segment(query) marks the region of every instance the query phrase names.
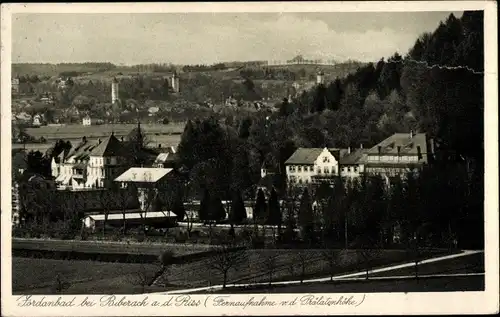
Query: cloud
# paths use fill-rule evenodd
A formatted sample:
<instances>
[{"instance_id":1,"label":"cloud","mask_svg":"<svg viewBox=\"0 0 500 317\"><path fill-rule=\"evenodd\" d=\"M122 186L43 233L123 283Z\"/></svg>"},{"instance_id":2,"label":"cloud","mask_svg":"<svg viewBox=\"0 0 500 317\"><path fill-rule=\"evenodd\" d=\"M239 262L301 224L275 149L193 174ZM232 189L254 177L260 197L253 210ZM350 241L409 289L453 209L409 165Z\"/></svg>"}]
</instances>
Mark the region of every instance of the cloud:
<instances>
[{"instance_id":1,"label":"cloud","mask_svg":"<svg viewBox=\"0 0 500 317\"><path fill-rule=\"evenodd\" d=\"M391 23L385 27L360 28L357 21L343 17L341 13L331 13L331 19L345 19L341 27L334 28L324 17L315 19L305 14L206 14L125 14L99 15L83 14L67 15L43 14L19 16L13 23L13 61L52 62L110 61L116 63L134 63L169 62L182 64L205 63L240 60L255 60L288 59L300 54L312 58L358 59L364 61L374 61L391 55L395 52L405 53L415 41L419 34L427 30L432 30L438 25L429 25L428 21L420 28L413 26L410 30ZM398 23L405 22L397 18ZM448 14L443 13L443 19Z\"/></svg>"}]
</instances>

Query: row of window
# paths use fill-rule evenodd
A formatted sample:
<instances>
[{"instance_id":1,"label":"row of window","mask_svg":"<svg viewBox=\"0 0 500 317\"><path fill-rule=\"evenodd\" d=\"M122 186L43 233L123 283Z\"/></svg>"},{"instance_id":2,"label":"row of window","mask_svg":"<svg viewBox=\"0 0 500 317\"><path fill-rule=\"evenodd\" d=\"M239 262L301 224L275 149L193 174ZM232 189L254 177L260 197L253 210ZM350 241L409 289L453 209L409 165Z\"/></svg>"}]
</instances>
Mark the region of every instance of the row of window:
<instances>
[{"instance_id":1,"label":"row of window","mask_svg":"<svg viewBox=\"0 0 500 317\"><path fill-rule=\"evenodd\" d=\"M302 178L298 178L298 180L296 177L292 176L289 179L290 183L295 184L309 184L309 180L307 179L303 180Z\"/></svg>"},{"instance_id":2,"label":"row of window","mask_svg":"<svg viewBox=\"0 0 500 317\"><path fill-rule=\"evenodd\" d=\"M369 156L368 159L370 161L391 161L389 162L396 161L403 161L407 162L414 161L418 161L418 157L416 156Z\"/></svg>"},{"instance_id":3,"label":"row of window","mask_svg":"<svg viewBox=\"0 0 500 317\"><path fill-rule=\"evenodd\" d=\"M357 172L358 172L358 167L356 166L352 167L342 167L342 171L344 172L348 171L346 172L352 172L350 171Z\"/></svg>"},{"instance_id":4,"label":"row of window","mask_svg":"<svg viewBox=\"0 0 500 317\"><path fill-rule=\"evenodd\" d=\"M294 173L295 171L300 172L304 171L305 172L310 171L308 172L313 172L314 170L313 166L297 166L297 168L294 167L296 166L291 166L290 165L289 170L290 173ZM317 170L317 174L326 174L335 173L335 170L332 166L331 170L330 167L322 167L324 168L318 167ZM353 171L354 172L358 172L358 167L356 166L352 167L348 166L350 167L342 167L342 171L345 172L349 172Z\"/></svg>"},{"instance_id":5,"label":"row of window","mask_svg":"<svg viewBox=\"0 0 500 317\"><path fill-rule=\"evenodd\" d=\"M311 173L314 169L315 168L311 165L312 166L303 166L299 165L297 166L293 165L290 165L289 167L289 171L292 172L296 172L294 171L300 172L304 171L305 172L310 171Z\"/></svg>"}]
</instances>

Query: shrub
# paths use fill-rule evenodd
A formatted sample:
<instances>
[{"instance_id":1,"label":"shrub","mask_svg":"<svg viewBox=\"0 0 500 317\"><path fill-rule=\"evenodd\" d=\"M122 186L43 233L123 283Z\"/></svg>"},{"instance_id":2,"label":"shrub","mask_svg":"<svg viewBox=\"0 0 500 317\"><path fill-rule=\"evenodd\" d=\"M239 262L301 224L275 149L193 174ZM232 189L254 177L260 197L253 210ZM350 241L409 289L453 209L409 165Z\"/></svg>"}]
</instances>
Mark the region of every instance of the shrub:
<instances>
[{"instance_id":1,"label":"shrub","mask_svg":"<svg viewBox=\"0 0 500 317\"><path fill-rule=\"evenodd\" d=\"M174 254L171 250L167 250L163 252L159 257L160 264L163 266L167 266L175 263L175 258Z\"/></svg>"},{"instance_id":2,"label":"shrub","mask_svg":"<svg viewBox=\"0 0 500 317\"><path fill-rule=\"evenodd\" d=\"M186 233L182 231L177 231L174 238L176 243L185 243L187 240L187 235Z\"/></svg>"},{"instance_id":3,"label":"shrub","mask_svg":"<svg viewBox=\"0 0 500 317\"><path fill-rule=\"evenodd\" d=\"M136 235L136 238L137 242L144 242L146 237L145 237L144 233L140 233Z\"/></svg>"}]
</instances>

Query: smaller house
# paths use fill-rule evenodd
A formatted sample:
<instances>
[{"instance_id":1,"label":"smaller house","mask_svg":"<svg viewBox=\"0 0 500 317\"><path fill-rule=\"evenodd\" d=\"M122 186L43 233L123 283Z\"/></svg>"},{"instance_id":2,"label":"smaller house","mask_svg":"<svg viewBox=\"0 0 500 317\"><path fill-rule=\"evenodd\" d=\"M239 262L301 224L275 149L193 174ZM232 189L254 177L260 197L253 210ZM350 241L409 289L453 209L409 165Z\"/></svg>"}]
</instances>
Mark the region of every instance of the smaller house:
<instances>
[{"instance_id":1,"label":"smaller house","mask_svg":"<svg viewBox=\"0 0 500 317\"><path fill-rule=\"evenodd\" d=\"M82 125L84 126L99 125L103 123L103 120L101 119L93 119L88 115L86 115L82 120Z\"/></svg>"},{"instance_id":2,"label":"smaller house","mask_svg":"<svg viewBox=\"0 0 500 317\"><path fill-rule=\"evenodd\" d=\"M175 151L175 147L168 147L170 148L165 148L166 150L165 152L158 154L158 155L153 163L153 167L160 168L176 168L178 160L178 155Z\"/></svg>"},{"instance_id":3,"label":"smaller house","mask_svg":"<svg viewBox=\"0 0 500 317\"><path fill-rule=\"evenodd\" d=\"M19 78L12 78L11 84L12 86L12 94L18 94L19 92L19 88L20 82Z\"/></svg>"},{"instance_id":4,"label":"smaller house","mask_svg":"<svg viewBox=\"0 0 500 317\"><path fill-rule=\"evenodd\" d=\"M137 186L139 202L141 210L155 211L155 207L153 202L158 196L158 192L165 188L174 177L173 169L169 168L154 168L132 167L116 178L114 181L120 183L122 187L126 187L130 185Z\"/></svg>"},{"instance_id":5,"label":"smaller house","mask_svg":"<svg viewBox=\"0 0 500 317\"><path fill-rule=\"evenodd\" d=\"M83 118L82 123L82 125L85 126L90 126L92 124L92 120L90 116L88 115L87 115Z\"/></svg>"},{"instance_id":6,"label":"smaller house","mask_svg":"<svg viewBox=\"0 0 500 317\"><path fill-rule=\"evenodd\" d=\"M42 97L40 98L40 102L44 103L45 104L52 104L54 101L54 99L52 95L47 93L48 94L46 94Z\"/></svg>"},{"instance_id":7,"label":"smaller house","mask_svg":"<svg viewBox=\"0 0 500 317\"><path fill-rule=\"evenodd\" d=\"M31 123L35 126L40 126L42 125L42 121L43 119L41 115L39 114L37 114L33 116L33 123Z\"/></svg>"},{"instance_id":8,"label":"smaller house","mask_svg":"<svg viewBox=\"0 0 500 317\"><path fill-rule=\"evenodd\" d=\"M277 168L273 164L269 162L270 161L265 159L261 167L261 178L257 186L257 190L262 189L267 196L273 188L277 189L281 188L282 181L282 177Z\"/></svg>"}]
</instances>

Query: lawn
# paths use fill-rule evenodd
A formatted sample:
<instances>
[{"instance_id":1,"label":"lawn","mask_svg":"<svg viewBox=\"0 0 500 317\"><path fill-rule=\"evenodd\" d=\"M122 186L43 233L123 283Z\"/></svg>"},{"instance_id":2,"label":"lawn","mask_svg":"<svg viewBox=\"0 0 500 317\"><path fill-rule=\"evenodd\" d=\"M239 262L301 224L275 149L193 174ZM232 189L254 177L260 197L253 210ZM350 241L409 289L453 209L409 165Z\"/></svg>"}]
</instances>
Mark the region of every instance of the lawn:
<instances>
[{"instance_id":1,"label":"lawn","mask_svg":"<svg viewBox=\"0 0 500 317\"><path fill-rule=\"evenodd\" d=\"M108 289L130 289L136 287L140 284L135 276L143 272L150 275L158 269L157 265L147 264L135 264L111 263L91 261L73 261L44 259L22 258L13 257L12 262L12 285L14 294L55 293L53 287L56 283L56 277L59 276L61 281L70 285L68 291L73 293L102 292L107 292L106 285L110 285Z\"/></svg>"},{"instance_id":2,"label":"lawn","mask_svg":"<svg viewBox=\"0 0 500 317\"><path fill-rule=\"evenodd\" d=\"M275 255L275 263L272 276L272 281L295 280L302 278L323 277L330 275L330 265L321 250L247 250L248 260L229 271L227 280L228 284L237 283L249 283L268 282L271 269L267 264L270 256ZM208 257L196 262L172 265L170 269L159 281L166 281L170 284L178 285L187 288L223 284L222 274L216 270L211 269L212 260ZM337 250L338 257L333 270L333 274L363 271L366 267L364 258L355 250ZM384 250L379 252L370 259L371 267L377 267L396 263L407 262L407 252L399 250ZM425 257L431 257L436 255L428 253ZM304 274L302 274L302 263L304 263Z\"/></svg>"},{"instance_id":3,"label":"lawn","mask_svg":"<svg viewBox=\"0 0 500 317\"><path fill-rule=\"evenodd\" d=\"M23 249L41 251L41 250L54 251L77 251L83 253L112 253L135 254L159 255L164 251L169 250L173 252L175 256L179 256L208 250L209 246L205 245L185 244L150 243L124 242L102 241L88 241L45 239L30 239L12 238L12 249Z\"/></svg>"}]
</instances>

